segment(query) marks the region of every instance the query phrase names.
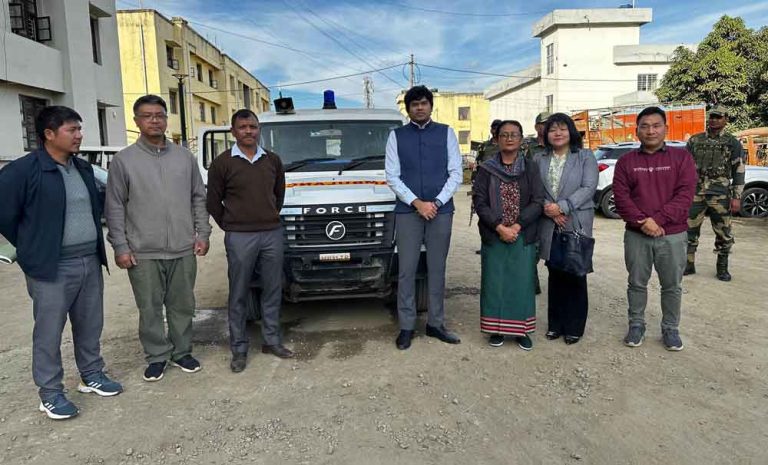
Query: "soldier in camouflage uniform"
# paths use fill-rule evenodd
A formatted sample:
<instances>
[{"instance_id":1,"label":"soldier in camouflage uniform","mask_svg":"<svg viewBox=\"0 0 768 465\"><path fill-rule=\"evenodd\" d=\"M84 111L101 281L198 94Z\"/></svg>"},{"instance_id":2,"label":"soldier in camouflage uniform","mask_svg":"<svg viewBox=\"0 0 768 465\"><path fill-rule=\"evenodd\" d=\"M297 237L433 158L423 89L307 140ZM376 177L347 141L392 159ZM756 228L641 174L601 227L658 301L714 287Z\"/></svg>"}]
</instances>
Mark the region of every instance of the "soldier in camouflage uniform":
<instances>
[{"instance_id":1,"label":"soldier in camouflage uniform","mask_svg":"<svg viewBox=\"0 0 768 465\"><path fill-rule=\"evenodd\" d=\"M478 150L475 162L475 173L481 163L485 161L494 155L499 151L498 147L494 140L494 135L496 130L502 121L496 118L491 124L490 129L490 135L488 140L484 142Z\"/></svg>"},{"instance_id":2,"label":"soldier in camouflage uniform","mask_svg":"<svg viewBox=\"0 0 768 465\"><path fill-rule=\"evenodd\" d=\"M471 181L473 184L480 165L499 151L498 146L494 141L494 137L497 129L502 122L500 119L494 119L490 126L490 132L489 139L486 141L478 148L474 166L472 166ZM472 206L470 213L470 226L474 213L474 206ZM481 250L476 250L476 254L480 254ZM472 195L471 189L468 195Z\"/></svg>"},{"instance_id":3,"label":"soldier in camouflage uniform","mask_svg":"<svg viewBox=\"0 0 768 465\"><path fill-rule=\"evenodd\" d=\"M540 112L535 119L535 129L538 136L526 138L523 142L521 150L522 150L527 160L532 160L536 154L542 153L546 153L546 147L544 142L545 138L544 130L547 120L550 115L550 112ZM537 295L541 294L540 282L537 265L534 265L535 289L535 294ZM539 260L539 256L538 241L536 244L536 264Z\"/></svg>"},{"instance_id":4,"label":"soldier in camouflage uniform","mask_svg":"<svg viewBox=\"0 0 768 465\"><path fill-rule=\"evenodd\" d=\"M536 154L545 152L546 148L544 143L545 137L544 133L543 133L546 122L550 114L547 112L540 112L535 119L535 129L538 136L526 138L523 143L522 149L527 159L531 160Z\"/></svg>"},{"instance_id":5,"label":"soldier in camouflage uniform","mask_svg":"<svg viewBox=\"0 0 768 465\"><path fill-rule=\"evenodd\" d=\"M688 141L687 148L696 162L698 178L697 191L689 213L688 226L688 254L685 275L695 274L695 253L698 246L700 232L705 216L709 216L716 236L714 251L717 255L716 276L720 281L731 281L731 276L728 270L728 259L734 240L731 228L731 214L739 211L741 197L745 182L745 166L742 146L736 137L724 131L728 118L727 109L717 104L708 113L707 131L693 136Z\"/></svg>"}]
</instances>

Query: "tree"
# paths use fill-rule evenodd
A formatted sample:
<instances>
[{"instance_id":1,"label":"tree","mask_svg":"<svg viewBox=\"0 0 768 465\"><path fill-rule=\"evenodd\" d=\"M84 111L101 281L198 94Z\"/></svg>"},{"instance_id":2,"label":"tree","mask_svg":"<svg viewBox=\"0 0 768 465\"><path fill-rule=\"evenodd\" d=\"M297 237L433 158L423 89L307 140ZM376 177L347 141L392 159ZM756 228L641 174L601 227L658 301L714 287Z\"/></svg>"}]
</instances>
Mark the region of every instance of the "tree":
<instances>
[{"instance_id":1,"label":"tree","mask_svg":"<svg viewBox=\"0 0 768 465\"><path fill-rule=\"evenodd\" d=\"M710 105L722 104L730 108L730 119L735 129L768 125L768 26L757 31L747 28L742 18L723 16L699 45L695 52L682 46L675 50L671 65L655 94L662 101L705 102Z\"/></svg>"}]
</instances>

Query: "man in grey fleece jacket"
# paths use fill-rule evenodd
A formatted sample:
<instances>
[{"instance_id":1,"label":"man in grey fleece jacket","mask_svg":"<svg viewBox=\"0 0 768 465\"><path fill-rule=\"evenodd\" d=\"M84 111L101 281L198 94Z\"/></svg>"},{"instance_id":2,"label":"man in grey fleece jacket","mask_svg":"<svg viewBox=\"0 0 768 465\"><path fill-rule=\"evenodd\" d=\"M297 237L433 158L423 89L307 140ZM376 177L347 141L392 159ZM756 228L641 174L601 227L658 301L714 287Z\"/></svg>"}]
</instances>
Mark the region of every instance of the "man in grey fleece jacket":
<instances>
[{"instance_id":1,"label":"man in grey fleece jacket","mask_svg":"<svg viewBox=\"0 0 768 465\"><path fill-rule=\"evenodd\" d=\"M127 270L140 316L139 337L144 349L148 366L144 373L144 381L157 381L162 378L168 362L190 374L201 370L200 364L191 354L192 321L195 309L194 286L196 275L196 255L206 255L211 231L205 204L206 194L204 185L194 157L188 150L166 140L167 108L162 98L150 94L138 99L133 107L135 121L141 134L137 142L116 154L110 166L106 197L106 217L108 229L108 239L113 246L117 266ZM166 334L162 307L165 306L168 329Z\"/></svg>"}]
</instances>

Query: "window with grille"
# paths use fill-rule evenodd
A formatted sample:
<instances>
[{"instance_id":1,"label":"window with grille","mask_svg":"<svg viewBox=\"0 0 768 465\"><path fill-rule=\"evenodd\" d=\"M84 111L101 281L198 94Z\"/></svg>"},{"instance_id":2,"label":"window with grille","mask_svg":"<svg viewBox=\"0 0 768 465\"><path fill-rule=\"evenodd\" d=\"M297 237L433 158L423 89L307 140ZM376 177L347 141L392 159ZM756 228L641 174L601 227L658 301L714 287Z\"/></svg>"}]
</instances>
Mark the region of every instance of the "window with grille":
<instances>
[{"instance_id":1,"label":"window with grille","mask_svg":"<svg viewBox=\"0 0 768 465\"><path fill-rule=\"evenodd\" d=\"M179 70L179 62L174 57L174 49L171 45L166 45L166 62L168 67L175 70Z\"/></svg>"},{"instance_id":2,"label":"window with grille","mask_svg":"<svg viewBox=\"0 0 768 465\"><path fill-rule=\"evenodd\" d=\"M658 74L638 74L637 83L637 91L652 91L657 89L657 84Z\"/></svg>"},{"instance_id":3,"label":"window with grille","mask_svg":"<svg viewBox=\"0 0 768 465\"><path fill-rule=\"evenodd\" d=\"M97 113L99 128L100 144L103 146L107 146L109 141L108 132L107 112L106 108L97 108Z\"/></svg>"},{"instance_id":4,"label":"window with grille","mask_svg":"<svg viewBox=\"0 0 768 465\"><path fill-rule=\"evenodd\" d=\"M216 122L216 108L212 106L211 109L211 122L215 124Z\"/></svg>"},{"instance_id":5,"label":"window with grille","mask_svg":"<svg viewBox=\"0 0 768 465\"><path fill-rule=\"evenodd\" d=\"M37 115L47 104L46 100L28 96L20 95L20 106L23 146L25 151L30 151L41 148L36 134L35 119Z\"/></svg>"},{"instance_id":6,"label":"window with grille","mask_svg":"<svg viewBox=\"0 0 768 465\"><path fill-rule=\"evenodd\" d=\"M37 0L13 0L8 3L11 31L16 34L20 35L39 42L51 41L51 34L50 17L46 16L38 16Z\"/></svg>"},{"instance_id":7,"label":"window with grille","mask_svg":"<svg viewBox=\"0 0 768 465\"><path fill-rule=\"evenodd\" d=\"M549 114L553 112L553 96L552 94L545 96L545 102L546 110Z\"/></svg>"},{"instance_id":8,"label":"window with grille","mask_svg":"<svg viewBox=\"0 0 768 465\"><path fill-rule=\"evenodd\" d=\"M197 65L196 63L196 73L198 81L202 82L204 81L203 74L203 70L202 65L198 63Z\"/></svg>"},{"instance_id":9,"label":"window with grille","mask_svg":"<svg viewBox=\"0 0 768 465\"><path fill-rule=\"evenodd\" d=\"M178 105L177 101L178 99L178 95L176 90L169 90L169 99L168 104L170 113L173 114L177 114L178 112Z\"/></svg>"},{"instance_id":10,"label":"window with grille","mask_svg":"<svg viewBox=\"0 0 768 465\"><path fill-rule=\"evenodd\" d=\"M459 131L458 134L459 144L464 145L464 144L468 144L470 139L470 131L464 130L466 131Z\"/></svg>"},{"instance_id":11,"label":"window with grille","mask_svg":"<svg viewBox=\"0 0 768 465\"><path fill-rule=\"evenodd\" d=\"M555 59L554 54L554 43L546 45L546 74L548 75L554 73L554 63Z\"/></svg>"},{"instance_id":12,"label":"window with grille","mask_svg":"<svg viewBox=\"0 0 768 465\"><path fill-rule=\"evenodd\" d=\"M470 118L470 107L459 107L458 110L458 120L463 121L469 120Z\"/></svg>"},{"instance_id":13,"label":"window with grille","mask_svg":"<svg viewBox=\"0 0 768 465\"><path fill-rule=\"evenodd\" d=\"M102 64L101 51L99 24L99 18L91 15L90 20L91 37L93 58L94 63L98 64Z\"/></svg>"},{"instance_id":14,"label":"window with grille","mask_svg":"<svg viewBox=\"0 0 768 465\"><path fill-rule=\"evenodd\" d=\"M243 85L243 104L246 109L251 109L251 91L250 87L244 84Z\"/></svg>"},{"instance_id":15,"label":"window with grille","mask_svg":"<svg viewBox=\"0 0 768 465\"><path fill-rule=\"evenodd\" d=\"M199 105L200 116L200 120L204 122L206 121L206 115L205 104L202 102L200 102Z\"/></svg>"}]
</instances>

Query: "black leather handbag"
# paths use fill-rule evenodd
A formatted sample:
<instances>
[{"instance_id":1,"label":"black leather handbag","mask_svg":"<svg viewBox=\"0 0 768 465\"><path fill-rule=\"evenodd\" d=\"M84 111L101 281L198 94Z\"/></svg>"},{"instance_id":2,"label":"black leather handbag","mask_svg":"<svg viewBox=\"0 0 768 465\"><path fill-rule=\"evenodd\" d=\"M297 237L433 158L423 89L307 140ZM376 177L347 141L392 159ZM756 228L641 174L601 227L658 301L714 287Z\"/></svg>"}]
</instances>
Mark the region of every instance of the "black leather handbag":
<instances>
[{"instance_id":1,"label":"black leather handbag","mask_svg":"<svg viewBox=\"0 0 768 465\"><path fill-rule=\"evenodd\" d=\"M584 276L593 271L592 260L595 242L594 238L587 236L584 232L581 223L578 219L578 216L574 214L574 231L567 231L558 227L554 233L551 245L549 260L545 261L547 266L558 270L579 276ZM572 212L575 211L571 203L568 202Z\"/></svg>"}]
</instances>

